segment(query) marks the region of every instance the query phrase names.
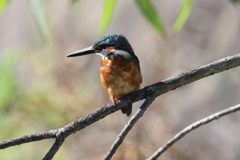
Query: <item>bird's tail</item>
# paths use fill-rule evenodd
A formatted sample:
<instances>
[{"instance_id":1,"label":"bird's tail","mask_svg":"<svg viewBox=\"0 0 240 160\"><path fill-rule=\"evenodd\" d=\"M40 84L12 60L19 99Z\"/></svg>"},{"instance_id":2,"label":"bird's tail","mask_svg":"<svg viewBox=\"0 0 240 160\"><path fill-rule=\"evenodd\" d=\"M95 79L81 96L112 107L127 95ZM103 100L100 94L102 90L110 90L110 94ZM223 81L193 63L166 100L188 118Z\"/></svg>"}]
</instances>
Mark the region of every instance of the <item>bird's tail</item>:
<instances>
[{"instance_id":1,"label":"bird's tail","mask_svg":"<svg viewBox=\"0 0 240 160\"><path fill-rule=\"evenodd\" d=\"M129 117L131 115L132 111L132 104L128 104L127 106L121 109L122 113L127 115Z\"/></svg>"}]
</instances>

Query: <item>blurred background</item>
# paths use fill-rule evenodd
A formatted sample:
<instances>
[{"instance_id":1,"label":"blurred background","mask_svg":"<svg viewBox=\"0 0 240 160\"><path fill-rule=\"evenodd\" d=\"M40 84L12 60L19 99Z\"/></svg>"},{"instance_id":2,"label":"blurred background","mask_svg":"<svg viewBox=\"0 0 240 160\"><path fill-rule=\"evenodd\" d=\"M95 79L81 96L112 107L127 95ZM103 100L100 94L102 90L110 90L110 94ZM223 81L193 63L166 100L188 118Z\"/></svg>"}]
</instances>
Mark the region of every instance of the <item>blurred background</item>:
<instances>
[{"instance_id":1,"label":"blurred background","mask_svg":"<svg viewBox=\"0 0 240 160\"><path fill-rule=\"evenodd\" d=\"M34 0L25 1L11 0L0 16L0 141L35 133L58 128L86 115L110 102L108 94L101 86L99 74L100 57L92 55L75 58L66 58L67 54L82 48L92 45L100 36L98 31L104 4L104 0L83 0L72 3L68 0L59 1L55 0L44 1ZM188 18L182 29L177 34L172 30L181 6L181 0L151 0L165 28L165 35L160 35L143 15L135 1L117 1L111 23L104 34L122 34L127 37L139 59L143 78L142 87L152 84L224 57L240 53L240 4L224 0L204 0L194 1ZM236 68L203 79L170 92L157 98L134 127L114 156L113 160L141 160L147 158L173 136L188 125L209 115L239 103L240 87L240 68ZM192 132L178 142L158 159L181 160L236 160L240 159L239 149L240 145L240 113L234 113L211 123ZM56 160L102 159L123 127L129 119L119 111L68 137L55 157ZM42 159L55 141L51 139L8 148L0 151L0 160L23 160ZM143 101L134 103L134 113Z\"/></svg>"}]
</instances>

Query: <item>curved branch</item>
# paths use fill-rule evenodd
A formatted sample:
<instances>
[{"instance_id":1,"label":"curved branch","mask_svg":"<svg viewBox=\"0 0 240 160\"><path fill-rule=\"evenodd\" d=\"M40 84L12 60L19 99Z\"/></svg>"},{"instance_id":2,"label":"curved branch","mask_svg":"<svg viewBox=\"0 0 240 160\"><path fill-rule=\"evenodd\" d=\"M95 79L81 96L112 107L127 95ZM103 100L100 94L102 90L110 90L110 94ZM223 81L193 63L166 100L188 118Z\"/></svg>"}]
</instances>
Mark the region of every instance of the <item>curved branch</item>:
<instances>
[{"instance_id":1,"label":"curved branch","mask_svg":"<svg viewBox=\"0 0 240 160\"><path fill-rule=\"evenodd\" d=\"M117 106L112 105L114 104L109 104L91 113L84 117L61 128L54 130L52 130L22 137L16 138L11 139L6 141L0 142L0 149L3 149L12 146L30 142L37 141L44 139L54 138L58 137L64 139L71 134L84 128L114 112L122 108L128 104L144 99L149 96L153 96L156 97L161 95L171 90L173 90L189 83L196 81L200 79L220 72L235 67L240 66L240 54L235 55L227 57L206 65L179 75L168 79L164 81L156 83L152 85L144 87L144 88L133 93L134 97L127 95L117 101ZM56 135L61 131L60 137Z\"/></svg>"},{"instance_id":2,"label":"curved branch","mask_svg":"<svg viewBox=\"0 0 240 160\"><path fill-rule=\"evenodd\" d=\"M116 139L110 149L109 152L105 155L104 160L110 160L116 151L117 149L121 144L125 138L128 133L134 125L142 116L151 103L154 101L155 97L153 96L149 97L148 96L142 105L134 115L129 121L127 125L125 126Z\"/></svg>"},{"instance_id":3,"label":"curved branch","mask_svg":"<svg viewBox=\"0 0 240 160\"><path fill-rule=\"evenodd\" d=\"M181 131L177 134L170 140L166 143L160 148L149 158L146 160L155 160L170 147L176 142L182 138L188 133L193 130L196 129L201 126L211 122L212 121L220 118L221 117L229 114L240 110L240 104L233 106L229 108L216 113L209 116L194 123L190 125Z\"/></svg>"}]
</instances>

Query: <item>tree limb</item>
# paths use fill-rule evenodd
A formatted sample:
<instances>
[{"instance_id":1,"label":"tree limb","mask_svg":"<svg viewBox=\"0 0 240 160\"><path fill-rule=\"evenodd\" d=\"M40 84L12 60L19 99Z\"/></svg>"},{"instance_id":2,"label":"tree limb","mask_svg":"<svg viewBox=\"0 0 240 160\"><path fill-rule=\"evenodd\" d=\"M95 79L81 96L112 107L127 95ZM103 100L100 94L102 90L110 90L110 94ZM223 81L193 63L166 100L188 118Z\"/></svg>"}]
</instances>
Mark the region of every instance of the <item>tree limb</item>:
<instances>
[{"instance_id":1,"label":"tree limb","mask_svg":"<svg viewBox=\"0 0 240 160\"><path fill-rule=\"evenodd\" d=\"M17 145L24 144L22 143L27 143L37 141L41 141L39 140L54 138L55 136L55 132L56 134L57 130L51 130L43 132L30 135L22 136L24 137L19 137L8 140L1 142L0 143L0 149L2 149Z\"/></svg>"},{"instance_id":2,"label":"tree limb","mask_svg":"<svg viewBox=\"0 0 240 160\"><path fill-rule=\"evenodd\" d=\"M48 152L43 159L44 160L51 160L59 149L63 143L65 138L61 138L59 139L57 138L55 142L51 148Z\"/></svg>"},{"instance_id":3,"label":"tree limb","mask_svg":"<svg viewBox=\"0 0 240 160\"><path fill-rule=\"evenodd\" d=\"M128 104L144 99L149 96L153 96L156 97L161 95L171 90L173 90L189 83L220 72L235 67L240 66L240 54L235 55L227 57L214 62L193 70L184 73L174 77L172 77L164 81L159 82L146 87L133 93L134 96L127 95L117 101L117 106L112 105L114 104L109 104L91 113L86 116L75 121L61 128L54 130L47 131L26 136L11 139L6 141L0 142L0 149L3 149L12 146L30 142L37 141L45 139L54 138L64 139L71 134L84 128L114 112L122 108Z\"/></svg>"},{"instance_id":4,"label":"tree limb","mask_svg":"<svg viewBox=\"0 0 240 160\"><path fill-rule=\"evenodd\" d=\"M181 131L177 134L171 139L161 147L149 158L146 160L155 160L170 147L176 142L182 138L188 133L193 130L196 129L201 126L211 122L212 121L220 118L221 117L229 114L240 110L240 104L239 104L237 105L236 105L221 111L211 115L192 124L187 127Z\"/></svg>"}]
</instances>

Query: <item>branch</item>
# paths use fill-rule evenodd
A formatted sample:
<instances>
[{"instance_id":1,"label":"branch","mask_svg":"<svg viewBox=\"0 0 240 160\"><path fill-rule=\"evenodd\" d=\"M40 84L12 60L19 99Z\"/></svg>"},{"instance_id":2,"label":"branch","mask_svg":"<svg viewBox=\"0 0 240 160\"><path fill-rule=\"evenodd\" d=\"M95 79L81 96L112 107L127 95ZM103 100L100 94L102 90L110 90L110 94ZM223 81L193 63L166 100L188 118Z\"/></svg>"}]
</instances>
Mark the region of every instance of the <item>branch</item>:
<instances>
[{"instance_id":1,"label":"branch","mask_svg":"<svg viewBox=\"0 0 240 160\"><path fill-rule=\"evenodd\" d=\"M109 104L91 113L86 116L75 121L61 128L44 132L34 134L22 137L14 138L6 141L0 142L0 149L3 149L12 146L30 142L37 141L45 139L54 138L64 139L71 134L84 128L101 119L127 105L127 104L135 102L140 100L145 99L149 96L153 96L156 97L161 95L171 90L173 90L187 84L200 79L235 67L240 66L240 54L235 55L227 57L214 62L196 69L187 72L174 77L168 79L164 81L156 83L152 85L144 87L144 88L133 93L134 96L127 95L117 101L117 106L112 105L114 104Z\"/></svg>"},{"instance_id":2,"label":"branch","mask_svg":"<svg viewBox=\"0 0 240 160\"><path fill-rule=\"evenodd\" d=\"M17 145L24 144L22 143L27 143L37 141L41 141L39 140L54 138L55 134L58 131L54 130L49 130L49 131L38 133L30 135L28 135L21 137L15 138L1 142L0 143L0 149L2 149Z\"/></svg>"},{"instance_id":3,"label":"branch","mask_svg":"<svg viewBox=\"0 0 240 160\"><path fill-rule=\"evenodd\" d=\"M125 126L116 139L110 149L108 153L105 155L104 160L110 160L116 151L117 149L121 144L125 138L128 133L134 125L142 116L151 103L154 101L155 97L152 96L150 97L151 96L147 97L143 104L142 105L134 115L129 121L127 125Z\"/></svg>"},{"instance_id":4,"label":"branch","mask_svg":"<svg viewBox=\"0 0 240 160\"><path fill-rule=\"evenodd\" d=\"M53 145L49 151L48 152L43 159L44 160L51 160L59 149L63 143L65 138L59 138L61 139L56 139L55 143Z\"/></svg>"},{"instance_id":5,"label":"branch","mask_svg":"<svg viewBox=\"0 0 240 160\"><path fill-rule=\"evenodd\" d=\"M160 148L149 158L146 160L155 160L164 152L176 142L182 138L188 133L193 130L198 128L199 127L211 122L212 121L220 118L221 117L229 114L240 110L240 104L238 104L238 105L230 107L231 108L226 109L211 115L192 124L187 127L174 136L173 138L166 143Z\"/></svg>"}]
</instances>

